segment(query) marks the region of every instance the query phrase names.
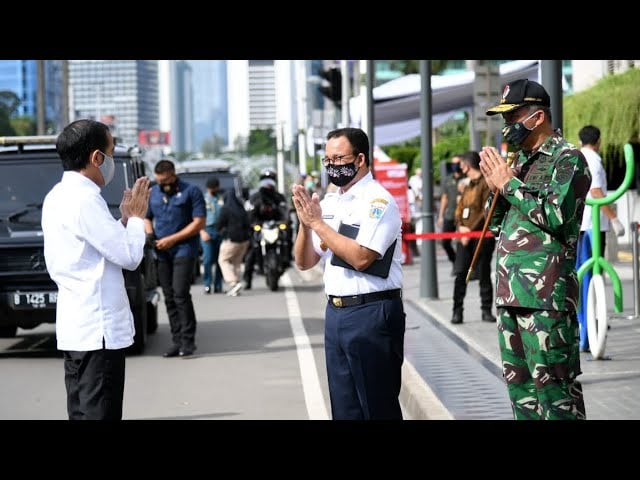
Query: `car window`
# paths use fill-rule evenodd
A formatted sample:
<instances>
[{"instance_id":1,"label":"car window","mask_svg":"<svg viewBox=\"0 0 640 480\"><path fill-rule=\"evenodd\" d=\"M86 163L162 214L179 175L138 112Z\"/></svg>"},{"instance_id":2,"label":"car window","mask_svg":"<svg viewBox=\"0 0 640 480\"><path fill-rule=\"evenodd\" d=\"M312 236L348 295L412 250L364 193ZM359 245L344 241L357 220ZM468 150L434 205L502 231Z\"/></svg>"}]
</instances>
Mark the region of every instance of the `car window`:
<instances>
[{"instance_id":1,"label":"car window","mask_svg":"<svg viewBox=\"0 0 640 480\"><path fill-rule=\"evenodd\" d=\"M178 173L179 178L188 183L194 184L200 188L203 193L206 193L206 185L207 179L211 176L216 176L221 184L219 188L222 194L223 193L231 189L235 190L238 196L239 180L237 176L228 172L184 172L182 173Z\"/></svg>"},{"instance_id":2,"label":"car window","mask_svg":"<svg viewBox=\"0 0 640 480\"><path fill-rule=\"evenodd\" d=\"M46 194L61 178L63 170L59 160L48 163L42 162L34 162L4 161L0 162L0 176L2 180L0 190L0 210L4 213L11 212L24 206L34 204L41 204Z\"/></svg>"}]
</instances>

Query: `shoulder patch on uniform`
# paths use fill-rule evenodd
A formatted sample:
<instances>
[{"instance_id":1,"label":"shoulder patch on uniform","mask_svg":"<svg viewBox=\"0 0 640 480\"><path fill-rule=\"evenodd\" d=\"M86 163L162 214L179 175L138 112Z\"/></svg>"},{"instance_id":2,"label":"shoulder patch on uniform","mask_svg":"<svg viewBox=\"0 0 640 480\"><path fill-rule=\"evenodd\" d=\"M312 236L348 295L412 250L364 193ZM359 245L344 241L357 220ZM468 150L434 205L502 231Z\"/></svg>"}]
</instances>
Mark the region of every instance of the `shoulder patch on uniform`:
<instances>
[{"instance_id":1,"label":"shoulder patch on uniform","mask_svg":"<svg viewBox=\"0 0 640 480\"><path fill-rule=\"evenodd\" d=\"M388 205L388 201L383 198L376 198L371 201L370 206L369 217L377 219L381 218Z\"/></svg>"}]
</instances>

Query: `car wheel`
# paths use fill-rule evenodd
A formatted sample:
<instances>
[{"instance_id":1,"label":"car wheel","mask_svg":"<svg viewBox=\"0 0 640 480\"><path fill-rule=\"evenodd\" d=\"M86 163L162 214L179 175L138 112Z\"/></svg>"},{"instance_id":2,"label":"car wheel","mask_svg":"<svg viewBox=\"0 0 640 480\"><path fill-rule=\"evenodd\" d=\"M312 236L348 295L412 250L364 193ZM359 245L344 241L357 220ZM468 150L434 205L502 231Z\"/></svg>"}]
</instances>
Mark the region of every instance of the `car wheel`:
<instances>
[{"instance_id":1,"label":"car wheel","mask_svg":"<svg viewBox=\"0 0 640 480\"><path fill-rule=\"evenodd\" d=\"M147 333L152 334L156 332L158 327L157 306L150 302L147 302L146 307L147 305Z\"/></svg>"},{"instance_id":2,"label":"car wheel","mask_svg":"<svg viewBox=\"0 0 640 480\"><path fill-rule=\"evenodd\" d=\"M0 326L0 338L12 338L16 336L17 332L17 326Z\"/></svg>"}]
</instances>

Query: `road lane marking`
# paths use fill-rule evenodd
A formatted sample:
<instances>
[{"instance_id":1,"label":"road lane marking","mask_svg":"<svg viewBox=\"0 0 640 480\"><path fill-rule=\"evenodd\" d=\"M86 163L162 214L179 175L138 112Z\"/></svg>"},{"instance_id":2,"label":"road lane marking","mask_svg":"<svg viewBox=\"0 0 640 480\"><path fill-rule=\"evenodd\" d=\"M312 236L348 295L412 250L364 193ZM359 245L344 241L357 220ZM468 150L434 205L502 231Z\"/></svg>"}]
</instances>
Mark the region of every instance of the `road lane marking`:
<instances>
[{"instance_id":1,"label":"road lane marking","mask_svg":"<svg viewBox=\"0 0 640 480\"><path fill-rule=\"evenodd\" d=\"M285 289L284 293L288 312L289 321L296 347L302 381L304 396L309 419L314 420L328 420L329 418L320 383L312 348L302 320L301 312L298 301L289 276L286 271L281 278L281 282Z\"/></svg>"}]
</instances>

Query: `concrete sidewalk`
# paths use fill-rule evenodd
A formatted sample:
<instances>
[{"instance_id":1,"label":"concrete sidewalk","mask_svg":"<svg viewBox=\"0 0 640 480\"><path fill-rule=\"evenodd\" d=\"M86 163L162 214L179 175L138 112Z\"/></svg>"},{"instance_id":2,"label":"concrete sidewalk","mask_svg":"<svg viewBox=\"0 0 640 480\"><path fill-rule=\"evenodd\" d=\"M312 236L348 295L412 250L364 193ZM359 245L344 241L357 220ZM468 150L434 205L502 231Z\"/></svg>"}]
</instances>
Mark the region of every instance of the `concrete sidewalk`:
<instances>
[{"instance_id":1,"label":"concrete sidewalk","mask_svg":"<svg viewBox=\"0 0 640 480\"><path fill-rule=\"evenodd\" d=\"M407 310L407 329L405 337L405 360L401 398L404 407L411 419L512 419L512 416L501 371L496 324L480 321L479 285L477 281L470 282L464 304L464 323L456 325L450 323L452 311L453 279L450 275L451 265L441 249L436 248L438 299L420 298L421 257L414 257L414 264L404 266L404 297ZM623 298L623 313L614 313L611 281L605 280L610 329L607 336L604 360L593 360L589 353L581 353L581 365L583 373L579 378L583 386L588 419L640 419L640 319L632 318L634 313L633 273L630 255L618 255L625 260L612 263L622 282ZM449 373L454 362L457 380L447 383L440 379ZM451 389L463 389L468 398L462 400L451 393ZM433 355L447 358L445 362L432 359ZM457 345L440 352L448 343ZM466 382L465 375L472 379Z\"/></svg>"}]
</instances>

